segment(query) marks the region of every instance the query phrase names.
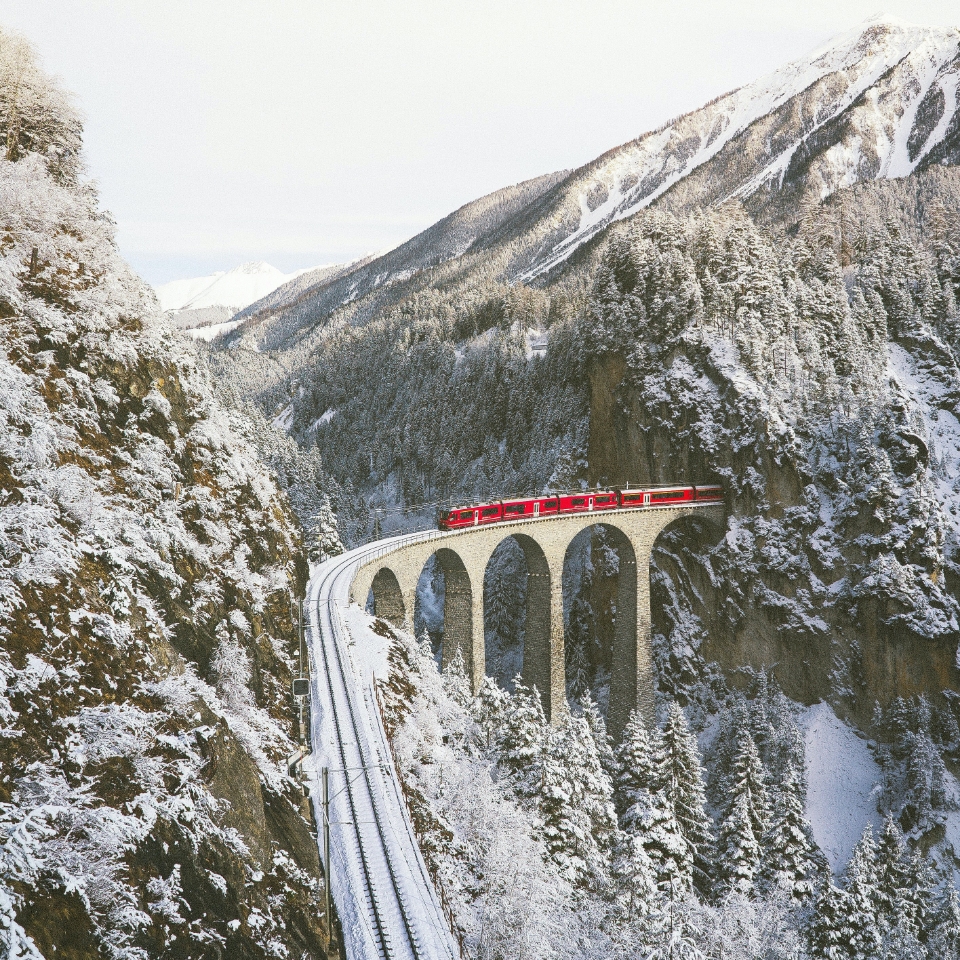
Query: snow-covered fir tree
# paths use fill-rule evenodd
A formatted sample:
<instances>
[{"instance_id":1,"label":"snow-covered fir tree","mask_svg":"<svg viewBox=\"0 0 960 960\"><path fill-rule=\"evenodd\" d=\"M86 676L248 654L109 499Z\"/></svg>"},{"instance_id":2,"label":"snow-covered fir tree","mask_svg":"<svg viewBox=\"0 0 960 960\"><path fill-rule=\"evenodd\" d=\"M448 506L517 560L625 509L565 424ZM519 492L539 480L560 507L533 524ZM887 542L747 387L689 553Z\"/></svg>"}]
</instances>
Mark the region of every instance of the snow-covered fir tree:
<instances>
[{"instance_id":1,"label":"snow-covered fir tree","mask_svg":"<svg viewBox=\"0 0 960 960\"><path fill-rule=\"evenodd\" d=\"M690 730L682 708L674 701L669 705L667 718L663 731L663 765L662 788L682 836L686 842L693 860L695 881L698 889L705 892L709 889L710 881L709 876L713 837L712 823L706 812L706 798L704 780L697 742Z\"/></svg>"},{"instance_id":2,"label":"snow-covered fir tree","mask_svg":"<svg viewBox=\"0 0 960 960\"><path fill-rule=\"evenodd\" d=\"M542 787L543 777L544 750L548 735L548 727L540 696L536 689L525 686L519 676L515 680L513 695L508 699L498 751L499 761L515 791L522 796L537 796ZM488 693L489 701L495 699Z\"/></svg>"},{"instance_id":3,"label":"snow-covered fir tree","mask_svg":"<svg viewBox=\"0 0 960 960\"><path fill-rule=\"evenodd\" d=\"M720 883L724 889L750 894L759 878L764 852L763 844L770 826L770 808L762 765L753 739L748 731L742 731L738 740L738 750L729 779L729 798L719 830L719 859L721 871Z\"/></svg>"},{"instance_id":4,"label":"snow-covered fir tree","mask_svg":"<svg viewBox=\"0 0 960 960\"><path fill-rule=\"evenodd\" d=\"M848 896L845 929L851 957L855 960L866 960L878 954L882 943L884 928L883 921L878 915L878 880L876 847L872 827L869 823L854 849L845 871L845 885Z\"/></svg>"},{"instance_id":5,"label":"snow-covered fir tree","mask_svg":"<svg viewBox=\"0 0 960 960\"><path fill-rule=\"evenodd\" d=\"M801 787L792 773L778 792L777 804L773 811L771 825L763 843L766 854L763 865L763 879L768 888L779 888L787 891L790 897L797 902L804 902L813 894L817 864L815 845L811 838L811 827L805 816Z\"/></svg>"},{"instance_id":6,"label":"snow-covered fir tree","mask_svg":"<svg viewBox=\"0 0 960 960\"><path fill-rule=\"evenodd\" d=\"M607 870L607 859L616 828L611 785L600 761L592 734L586 721L568 714L547 736L541 762L541 782L538 799L544 822L544 837L549 851L566 879L578 885L588 881L601 882Z\"/></svg>"},{"instance_id":7,"label":"snow-covered fir tree","mask_svg":"<svg viewBox=\"0 0 960 960\"><path fill-rule=\"evenodd\" d=\"M928 942L930 957L941 957L953 960L960 958L960 895L953 884L946 884L937 908L935 925Z\"/></svg>"},{"instance_id":8,"label":"snow-covered fir tree","mask_svg":"<svg viewBox=\"0 0 960 960\"><path fill-rule=\"evenodd\" d=\"M639 837L654 867L660 889L680 895L691 888L694 870L693 851L684 836L667 793L667 767L662 735L658 729L648 733L642 714L633 710L616 753L617 769L615 781L615 795L621 830Z\"/></svg>"}]
</instances>

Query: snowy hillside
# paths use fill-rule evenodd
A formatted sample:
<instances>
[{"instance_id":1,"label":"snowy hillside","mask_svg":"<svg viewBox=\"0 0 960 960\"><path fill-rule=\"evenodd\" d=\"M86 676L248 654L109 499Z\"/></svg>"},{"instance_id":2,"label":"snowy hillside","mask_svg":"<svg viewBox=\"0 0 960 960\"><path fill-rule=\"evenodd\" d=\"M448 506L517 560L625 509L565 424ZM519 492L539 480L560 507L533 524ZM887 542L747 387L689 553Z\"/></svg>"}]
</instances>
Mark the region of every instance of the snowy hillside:
<instances>
[{"instance_id":1,"label":"snowy hillside","mask_svg":"<svg viewBox=\"0 0 960 960\"><path fill-rule=\"evenodd\" d=\"M653 206L680 213L741 199L758 219L779 226L795 224L802 206L859 181L903 176L935 164L954 163L960 156L960 129L956 93L960 76L960 29L919 27L888 17L876 17L776 71L608 152L577 170L553 174L499 192L463 208L394 250L320 284L271 312L268 322L247 334L262 350L292 348L316 335L336 315L360 322L432 285L469 287L481 276L506 282L539 283L558 272L577 270L579 254L590 257L591 241L604 236L611 226Z\"/></svg>"},{"instance_id":2,"label":"snowy hillside","mask_svg":"<svg viewBox=\"0 0 960 960\"><path fill-rule=\"evenodd\" d=\"M289 597L305 582L306 556L290 503L257 453L264 431L216 399L208 371L156 311L154 297L118 255L109 218L66 154L79 144L80 120L56 84L42 73L25 43L0 31L0 136L9 147L0 167L0 635L0 956L13 958L94 957L134 960L164 956L325 957L321 870L301 787L288 774L286 759L295 749L295 718L287 695L294 658ZM11 76L35 113L9 124ZM320 520L326 506L316 495L310 507Z\"/></svg>"},{"instance_id":3,"label":"snowy hillside","mask_svg":"<svg viewBox=\"0 0 960 960\"><path fill-rule=\"evenodd\" d=\"M614 221L628 218L688 180L670 199L671 205L714 204L735 197L746 199L761 191L779 193L803 168L803 192L819 199L862 178L905 176L924 163L953 156L959 123L954 122L960 65L958 28L919 28L890 17L880 17L838 37L813 53L607 154L576 173L564 184L563 199L554 210L573 226L559 241L539 250L520 277L527 281L553 268Z\"/></svg>"}]
</instances>

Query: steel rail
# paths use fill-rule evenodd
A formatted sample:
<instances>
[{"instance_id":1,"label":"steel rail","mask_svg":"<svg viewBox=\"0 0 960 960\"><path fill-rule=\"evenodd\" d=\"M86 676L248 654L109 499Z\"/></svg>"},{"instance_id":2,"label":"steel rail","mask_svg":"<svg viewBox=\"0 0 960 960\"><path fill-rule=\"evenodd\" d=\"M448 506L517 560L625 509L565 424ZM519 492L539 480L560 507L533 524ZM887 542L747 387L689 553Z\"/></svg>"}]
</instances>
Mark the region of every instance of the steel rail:
<instances>
[{"instance_id":1,"label":"steel rail","mask_svg":"<svg viewBox=\"0 0 960 960\"><path fill-rule=\"evenodd\" d=\"M363 839L362 832L357 826L359 820L356 799L353 787L353 779L348 776L344 790L346 794L352 820L354 825L365 889L365 895L369 903L376 930L376 945L384 960L389 960L391 953L389 946L389 941L380 911L369 856ZM336 743L343 770L351 765L348 761L345 745L346 741L342 734L336 696L333 685L333 676L325 643L322 636L317 638L323 662L323 672L326 678L329 695L330 713L336 733ZM328 582L339 571L339 567L335 567L326 573L322 581L317 587L317 593L321 592ZM330 863L324 865L327 874L325 882L330 883ZM322 632L319 628L319 603L317 609L318 632ZM324 815L328 815L330 811L324 811Z\"/></svg>"},{"instance_id":2,"label":"steel rail","mask_svg":"<svg viewBox=\"0 0 960 960\"><path fill-rule=\"evenodd\" d=\"M353 669L345 651L343 626L334 594L346 576L352 577L359 566L381 551L376 547L357 551L340 563L334 562L311 587L311 601L315 606L316 642L311 645L316 660L318 648L325 675L337 752L343 767L358 766L364 770L361 778L348 778L344 788L349 806L354 836L359 853L364 895L374 922L375 932L367 925L378 951L386 960L407 949L415 960L427 960L429 954L424 951L388 838L389 827L374 777L370 749L380 752L384 735L378 712L373 719L373 742L369 745L362 733L356 699L358 695L350 678ZM405 851L401 851L412 881L419 880L430 893L426 899L419 897L426 907L431 906L438 932L437 940L443 944L442 954L456 960L445 917L435 902L432 885L403 806L397 805L415 856L417 871ZM389 923L385 916L392 908L399 917L406 943L402 946L391 942ZM358 826L365 822L376 827L378 843L373 851ZM394 537L396 547L433 538L430 533ZM388 889L381 889L373 862L382 859L389 882ZM377 763L391 781L396 776L391 757ZM368 806L373 813L374 821L362 821L358 813L359 806ZM347 743L353 747L348 758ZM327 607L324 617L321 606ZM335 686L334 672L339 682ZM395 794L399 788L393 783Z\"/></svg>"}]
</instances>

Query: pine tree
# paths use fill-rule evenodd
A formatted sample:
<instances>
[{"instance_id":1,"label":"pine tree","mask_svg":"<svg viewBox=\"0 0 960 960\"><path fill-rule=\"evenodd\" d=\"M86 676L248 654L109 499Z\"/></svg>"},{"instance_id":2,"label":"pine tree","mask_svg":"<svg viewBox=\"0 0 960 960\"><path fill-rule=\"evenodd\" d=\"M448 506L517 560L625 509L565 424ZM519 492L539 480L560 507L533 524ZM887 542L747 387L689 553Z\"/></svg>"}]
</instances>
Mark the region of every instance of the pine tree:
<instances>
[{"instance_id":1,"label":"pine tree","mask_svg":"<svg viewBox=\"0 0 960 960\"><path fill-rule=\"evenodd\" d=\"M848 923L852 910L851 898L847 892L828 881L820 891L807 933L807 937L810 955L818 960L852 960L851 933Z\"/></svg>"},{"instance_id":2,"label":"pine tree","mask_svg":"<svg viewBox=\"0 0 960 960\"><path fill-rule=\"evenodd\" d=\"M739 751L730 778L730 793L726 813L721 823L719 843L721 871L724 887L748 895L752 892L760 871L763 854L762 841L770 827L770 812L763 770L753 739L745 730L739 739Z\"/></svg>"},{"instance_id":3,"label":"pine tree","mask_svg":"<svg viewBox=\"0 0 960 960\"><path fill-rule=\"evenodd\" d=\"M512 787L521 796L535 796L541 788L543 754L548 728L541 700L536 688L527 688L517 676L513 695L509 698L499 746L501 764L505 769Z\"/></svg>"},{"instance_id":4,"label":"pine tree","mask_svg":"<svg viewBox=\"0 0 960 960\"><path fill-rule=\"evenodd\" d=\"M617 764L615 794L621 829L632 835L639 837L655 868L658 884L662 890L673 890L678 896L690 889L693 876L693 862L692 851L683 836L665 792L665 765L662 738L658 730L649 736L642 715L633 710L616 753Z\"/></svg>"},{"instance_id":5,"label":"pine tree","mask_svg":"<svg viewBox=\"0 0 960 960\"><path fill-rule=\"evenodd\" d=\"M899 906L907 887L906 844L901 831L892 816L888 816L886 820L877 845L876 858L876 908L878 918L883 925L892 925L899 911Z\"/></svg>"},{"instance_id":6,"label":"pine tree","mask_svg":"<svg viewBox=\"0 0 960 960\"><path fill-rule=\"evenodd\" d=\"M501 738L506 735L506 719L511 707L511 696L499 686L494 678L485 675L477 696L472 705L474 718L483 732L487 751L499 751Z\"/></svg>"},{"instance_id":7,"label":"pine tree","mask_svg":"<svg viewBox=\"0 0 960 960\"><path fill-rule=\"evenodd\" d=\"M671 806L682 836L686 840L693 858L696 886L705 893L709 885L708 877L710 848L712 841L712 824L705 810L706 800L703 774L696 739L690 731L683 711L676 702L671 702L663 733L664 759L663 781L667 800Z\"/></svg>"},{"instance_id":8,"label":"pine tree","mask_svg":"<svg viewBox=\"0 0 960 960\"><path fill-rule=\"evenodd\" d=\"M485 710L482 698L483 688L481 690L481 697L475 700L472 694L470 682L466 675L463 658L462 649L458 647L454 657L443 672L444 686L447 693L455 703L474 712L474 718L480 722L480 714ZM502 720L502 711L494 711L500 714L495 717L489 716L484 718L481 726L492 721L498 725Z\"/></svg>"},{"instance_id":9,"label":"pine tree","mask_svg":"<svg viewBox=\"0 0 960 960\"><path fill-rule=\"evenodd\" d=\"M872 826L868 824L845 869L846 889L849 896L849 914L847 918L851 956L857 960L869 960L878 954L882 939L882 928L877 916L878 899L876 846L873 837Z\"/></svg>"},{"instance_id":10,"label":"pine tree","mask_svg":"<svg viewBox=\"0 0 960 960\"><path fill-rule=\"evenodd\" d=\"M594 741L601 764L606 774L613 780L616 774L616 760L611 739L607 730L606 724L599 708L588 690L580 701L580 708L593 736Z\"/></svg>"},{"instance_id":11,"label":"pine tree","mask_svg":"<svg viewBox=\"0 0 960 960\"><path fill-rule=\"evenodd\" d=\"M935 922L935 912L933 906L933 895L935 880L930 862L920 851L916 851L907 858L905 885L900 901L902 915L910 919L921 940L925 938Z\"/></svg>"},{"instance_id":12,"label":"pine tree","mask_svg":"<svg viewBox=\"0 0 960 960\"><path fill-rule=\"evenodd\" d=\"M611 875L613 896L628 921L647 913L658 894L656 867L647 852L641 836L625 831L618 831L614 842L611 865Z\"/></svg>"},{"instance_id":13,"label":"pine tree","mask_svg":"<svg viewBox=\"0 0 960 960\"><path fill-rule=\"evenodd\" d=\"M935 957L939 960L960 960L960 896L952 883L947 883L938 905L934 927L929 940L929 954L931 958Z\"/></svg>"},{"instance_id":14,"label":"pine tree","mask_svg":"<svg viewBox=\"0 0 960 960\"><path fill-rule=\"evenodd\" d=\"M592 735L585 720L567 715L561 724L549 732L542 758L542 779L539 794L539 802L544 821L544 837L549 853L564 877L574 883L603 880L606 870L605 858L614 837L616 822L612 801L612 787L601 766Z\"/></svg>"},{"instance_id":15,"label":"pine tree","mask_svg":"<svg viewBox=\"0 0 960 960\"><path fill-rule=\"evenodd\" d=\"M614 780L615 800L622 827L629 830L630 809L640 801L646 806L648 795L656 790L657 765L652 755L650 739L642 714L636 710L631 712L620 743L615 752L616 770Z\"/></svg>"},{"instance_id":16,"label":"pine tree","mask_svg":"<svg viewBox=\"0 0 960 960\"><path fill-rule=\"evenodd\" d=\"M764 842L768 854L764 867L764 878L768 887L786 889L794 901L800 902L807 900L813 892L813 877L816 869L815 850L811 837L811 828L804 815L803 800L798 782L792 777L784 784L780 793L780 803Z\"/></svg>"},{"instance_id":17,"label":"pine tree","mask_svg":"<svg viewBox=\"0 0 960 960\"><path fill-rule=\"evenodd\" d=\"M750 714L747 701L739 691L734 691L727 699L720 712L719 730L713 745L714 762L709 783L712 796L728 796L731 785L731 780L738 753L738 743L741 732L750 725Z\"/></svg>"},{"instance_id":18,"label":"pine tree","mask_svg":"<svg viewBox=\"0 0 960 960\"><path fill-rule=\"evenodd\" d=\"M902 915L895 918L894 922L884 933L881 951L878 956L883 960L928 960L928 953L919 939L916 927L908 917Z\"/></svg>"}]
</instances>

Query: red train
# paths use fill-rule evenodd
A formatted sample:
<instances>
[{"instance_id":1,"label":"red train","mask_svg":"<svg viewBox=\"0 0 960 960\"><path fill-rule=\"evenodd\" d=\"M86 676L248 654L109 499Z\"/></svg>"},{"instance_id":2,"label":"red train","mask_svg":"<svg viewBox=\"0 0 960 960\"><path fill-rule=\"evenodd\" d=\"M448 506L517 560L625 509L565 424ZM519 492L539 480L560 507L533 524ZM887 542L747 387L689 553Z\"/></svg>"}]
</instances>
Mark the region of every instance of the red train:
<instances>
[{"instance_id":1,"label":"red train","mask_svg":"<svg viewBox=\"0 0 960 960\"><path fill-rule=\"evenodd\" d=\"M717 485L703 486L600 490L548 495L523 499L493 501L471 506L465 506L439 512L437 523L440 530L451 530L487 524L560 515L671 505L688 502L717 502L723 500L723 488Z\"/></svg>"}]
</instances>

